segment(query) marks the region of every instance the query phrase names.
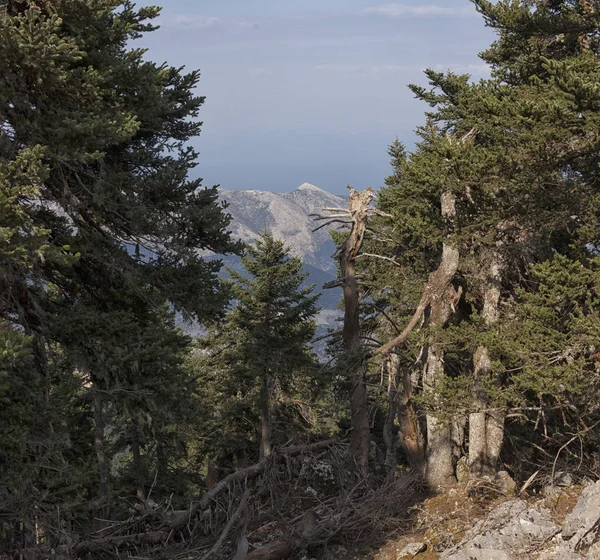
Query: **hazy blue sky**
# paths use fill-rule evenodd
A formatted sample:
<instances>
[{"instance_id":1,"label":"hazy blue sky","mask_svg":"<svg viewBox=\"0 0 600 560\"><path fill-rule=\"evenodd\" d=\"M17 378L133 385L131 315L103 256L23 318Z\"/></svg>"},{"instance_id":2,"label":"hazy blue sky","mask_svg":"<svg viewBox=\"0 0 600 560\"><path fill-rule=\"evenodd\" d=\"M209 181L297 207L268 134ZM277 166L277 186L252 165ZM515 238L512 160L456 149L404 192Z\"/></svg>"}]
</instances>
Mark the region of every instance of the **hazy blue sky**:
<instances>
[{"instance_id":1,"label":"hazy blue sky","mask_svg":"<svg viewBox=\"0 0 600 560\"><path fill-rule=\"evenodd\" d=\"M149 58L203 72L197 92L207 98L200 117L204 122L202 135L195 143L200 151L199 173L205 185L220 184L223 188L289 191L305 181L340 194L348 182L358 188L381 185L389 170L386 146L397 136L410 145L414 139L413 129L422 122L425 106L415 101L405 84L413 82L424 84L423 68L430 67L471 73L475 80L488 75L477 55L494 37L468 0L438 0L436 4L414 0L409 4L388 4L367 0L164 0L165 7L159 22L162 28L143 39L140 45L150 47Z\"/></svg>"}]
</instances>

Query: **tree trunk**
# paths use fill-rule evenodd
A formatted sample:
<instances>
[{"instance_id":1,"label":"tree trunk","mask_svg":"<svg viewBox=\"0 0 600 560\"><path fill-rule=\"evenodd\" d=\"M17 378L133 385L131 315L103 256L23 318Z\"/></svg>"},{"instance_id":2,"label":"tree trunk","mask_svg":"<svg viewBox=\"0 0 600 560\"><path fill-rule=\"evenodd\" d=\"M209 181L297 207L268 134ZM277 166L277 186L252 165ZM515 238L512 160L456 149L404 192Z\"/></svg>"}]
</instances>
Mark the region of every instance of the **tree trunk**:
<instances>
[{"instance_id":1,"label":"tree trunk","mask_svg":"<svg viewBox=\"0 0 600 560\"><path fill-rule=\"evenodd\" d=\"M272 452L272 432L271 409L271 384L269 375L265 374L262 381L261 392L260 417L261 431L260 459L270 456Z\"/></svg>"},{"instance_id":2,"label":"tree trunk","mask_svg":"<svg viewBox=\"0 0 600 560\"><path fill-rule=\"evenodd\" d=\"M427 437L427 456L426 479L430 487L435 489L449 486L455 482L454 473L452 437L452 426L450 422L441 420L431 412L426 415ZM441 344L432 344L427 351L427 360L425 365L424 382L424 392L435 392L444 375L443 350Z\"/></svg>"},{"instance_id":3,"label":"tree trunk","mask_svg":"<svg viewBox=\"0 0 600 560\"><path fill-rule=\"evenodd\" d=\"M583 12L587 17L593 15L594 9L592 2L592 0L580 0L580 2ZM589 51L591 47L590 44L589 35L586 33L582 33L579 37L579 41L582 51Z\"/></svg>"},{"instance_id":4,"label":"tree trunk","mask_svg":"<svg viewBox=\"0 0 600 560\"><path fill-rule=\"evenodd\" d=\"M397 465L397 458L398 438L395 432L397 411L398 409L399 387L401 372L399 357L395 354L387 357L384 362L388 375L388 409L383 428L383 438L386 450L385 455L385 466L390 472L394 471Z\"/></svg>"},{"instance_id":5,"label":"tree trunk","mask_svg":"<svg viewBox=\"0 0 600 560\"><path fill-rule=\"evenodd\" d=\"M504 435L504 412L492 410L494 406L485 395L484 380L489 379L492 374L490 357L487 347L481 346L475 351L474 359L475 392L474 396L476 412L469 415L469 464L470 472L476 476L493 475L497 472ZM484 289L484 303L482 315L486 325L490 327L498 321L498 310L501 291L501 269L499 256L494 253L488 272Z\"/></svg>"},{"instance_id":6,"label":"tree trunk","mask_svg":"<svg viewBox=\"0 0 600 560\"><path fill-rule=\"evenodd\" d=\"M360 337L359 308L359 296L355 262L361 248L365 232L369 206L373 198L373 189L369 188L360 193L351 188L349 197L350 213L352 220L352 228L350 234L342 246L340 252L340 268L343 281L344 305L343 345L349 359L350 369L354 376L351 400L351 422L352 430L350 450L354 457L358 466L363 472L367 472L370 449L370 429L368 411L368 397L366 379L366 359L362 352Z\"/></svg>"},{"instance_id":7,"label":"tree trunk","mask_svg":"<svg viewBox=\"0 0 600 560\"><path fill-rule=\"evenodd\" d=\"M94 394L94 423L95 447L99 478L98 495L100 507L96 510L96 518L107 519L109 510L108 497L109 470L104 443L104 436L105 428L102 393L96 388ZM98 527L98 522L94 524Z\"/></svg>"},{"instance_id":8,"label":"tree trunk","mask_svg":"<svg viewBox=\"0 0 600 560\"><path fill-rule=\"evenodd\" d=\"M143 469L141 457L137 422L133 422L133 432L131 440L131 446L133 461L134 476L137 498L143 502L145 502L146 498Z\"/></svg>"},{"instance_id":9,"label":"tree trunk","mask_svg":"<svg viewBox=\"0 0 600 560\"><path fill-rule=\"evenodd\" d=\"M408 369L401 367L400 359L397 354L391 354L388 359L389 378L388 393L389 408L384 428L384 439L386 443L386 465L391 469L396 468L396 451L398 439L411 468L421 475L425 475L425 441L412 399L413 391L413 381ZM396 415L399 423L399 438L394 437L393 431Z\"/></svg>"},{"instance_id":10,"label":"tree trunk","mask_svg":"<svg viewBox=\"0 0 600 560\"><path fill-rule=\"evenodd\" d=\"M449 486L455 482L453 461L452 426L450 421L442 421L430 412L426 417L427 431L427 461L426 478L430 486L434 488ZM438 285L433 293L431 298L429 319L431 327L440 329L446 324L455 308L461 293L456 291L451 283L457 271L459 262L459 250L450 238L446 238L443 245L441 264L438 269ZM435 392L444 377L444 350L441 344L433 343L427 351L423 381L424 391ZM448 192L441 195L441 211L444 218L451 223L456 219L456 196L452 193Z\"/></svg>"}]
</instances>

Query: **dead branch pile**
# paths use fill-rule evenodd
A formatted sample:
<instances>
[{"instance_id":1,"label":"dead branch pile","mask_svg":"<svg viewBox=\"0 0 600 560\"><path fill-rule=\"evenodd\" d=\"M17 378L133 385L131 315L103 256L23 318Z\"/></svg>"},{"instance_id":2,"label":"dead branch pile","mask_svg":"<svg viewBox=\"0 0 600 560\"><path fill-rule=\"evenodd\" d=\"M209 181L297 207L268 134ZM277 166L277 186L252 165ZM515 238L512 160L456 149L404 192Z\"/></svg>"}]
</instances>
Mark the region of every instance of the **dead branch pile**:
<instances>
[{"instance_id":1,"label":"dead branch pile","mask_svg":"<svg viewBox=\"0 0 600 560\"><path fill-rule=\"evenodd\" d=\"M365 478L358 469L349 467L345 445L331 441L283 449L256 464L232 474L222 480L185 511L170 513L164 505L138 512L126 521L113 524L77 543L68 551L60 551L63 558L174 558L223 559L275 560L286 558L296 550L317 549L332 544L351 546L370 544L375 546L394 533L405 528L410 508L420 497L422 488L416 477L410 475L375 479ZM35 550L36 558L51 551Z\"/></svg>"}]
</instances>

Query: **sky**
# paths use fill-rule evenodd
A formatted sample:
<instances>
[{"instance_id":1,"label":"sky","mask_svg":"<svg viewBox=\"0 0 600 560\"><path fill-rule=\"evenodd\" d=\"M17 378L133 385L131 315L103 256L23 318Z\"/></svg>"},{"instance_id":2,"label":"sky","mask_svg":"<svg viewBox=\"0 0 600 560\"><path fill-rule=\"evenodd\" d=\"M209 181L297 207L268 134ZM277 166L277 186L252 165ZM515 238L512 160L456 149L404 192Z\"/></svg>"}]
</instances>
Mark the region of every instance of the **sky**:
<instances>
[{"instance_id":1,"label":"sky","mask_svg":"<svg viewBox=\"0 0 600 560\"><path fill-rule=\"evenodd\" d=\"M155 61L202 71L196 93L207 97L199 118L204 122L201 136L192 142L200 154L196 173L207 187L216 184L229 189L256 189L287 193L306 181L336 194L344 193L347 183L358 189L381 186L390 171L387 146L397 137L410 148L415 139L414 129L423 122L427 106L414 99L406 84L428 85L422 70L429 68L470 73L475 81L488 76L487 68L476 55L495 39L469 0L437 0L407 3L385 3L375 0L163 0L164 9L158 21L160 29L145 36L134 45L148 48L147 57Z\"/></svg>"}]
</instances>

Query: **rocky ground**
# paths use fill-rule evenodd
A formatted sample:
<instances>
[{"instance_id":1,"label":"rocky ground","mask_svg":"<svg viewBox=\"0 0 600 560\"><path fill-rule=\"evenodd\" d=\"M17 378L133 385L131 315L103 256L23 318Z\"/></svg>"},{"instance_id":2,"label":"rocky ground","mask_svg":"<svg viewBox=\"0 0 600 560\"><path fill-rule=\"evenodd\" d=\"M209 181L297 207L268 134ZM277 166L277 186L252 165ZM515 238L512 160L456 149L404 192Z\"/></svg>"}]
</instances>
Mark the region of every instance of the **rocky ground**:
<instances>
[{"instance_id":1,"label":"rocky ground","mask_svg":"<svg viewBox=\"0 0 600 560\"><path fill-rule=\"evenodd\" d=\"M375 560L544 560L600 560L600 482L575 485L560 482L546 487L539 495L516 497L512 495L481 498L458 486L445 494L428 499L416 509L414 531L398 540L392 541L378 551L360 557Z\"/></svg>"}]
</instances>

